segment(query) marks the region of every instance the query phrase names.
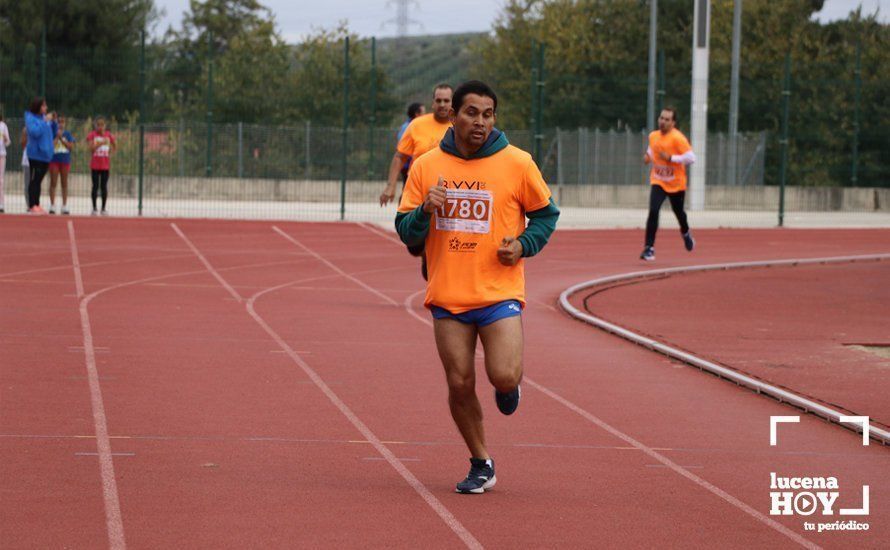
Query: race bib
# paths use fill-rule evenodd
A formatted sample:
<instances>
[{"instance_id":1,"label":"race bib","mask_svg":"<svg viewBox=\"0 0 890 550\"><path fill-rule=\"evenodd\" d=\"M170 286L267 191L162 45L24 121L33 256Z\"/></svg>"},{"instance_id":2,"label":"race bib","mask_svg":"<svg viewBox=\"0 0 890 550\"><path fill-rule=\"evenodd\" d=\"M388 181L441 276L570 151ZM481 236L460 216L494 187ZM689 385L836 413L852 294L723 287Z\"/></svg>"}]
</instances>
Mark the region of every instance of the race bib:
<instances>
[{"instance_id":1,"label":"race bib","mask_svg":"<svg viewBox=\"0 0 890 550\"><path fill-rule=\"evenodd\" d=\"M94 152L94 156L99 157L110 157L110 141L108 138L96 137L93 142L100 145Z\"/></svg>"},{"instance_id":2,"label":"race bib","mask_svg":"<svg viewBox=\"0 0 890 550\"><path fill-rule=\"evenodd\" d=\"M672 181L674 178L674 167L669 165L653 165L653 177L658 180L663 181Z\"/></svg>"},{"instance_id":3,"label":"race bib","mask_svg":"<svg viewBox=\"0 0 890 550\"><path fill-rule=\"evenodd\" d=\"M481 190L447 189L445 204L436 210L436 229L442 231L455 231L472 233L486 234L490 232L490 226L492 195L489 191Z\"/></svg>"}]
</instances>

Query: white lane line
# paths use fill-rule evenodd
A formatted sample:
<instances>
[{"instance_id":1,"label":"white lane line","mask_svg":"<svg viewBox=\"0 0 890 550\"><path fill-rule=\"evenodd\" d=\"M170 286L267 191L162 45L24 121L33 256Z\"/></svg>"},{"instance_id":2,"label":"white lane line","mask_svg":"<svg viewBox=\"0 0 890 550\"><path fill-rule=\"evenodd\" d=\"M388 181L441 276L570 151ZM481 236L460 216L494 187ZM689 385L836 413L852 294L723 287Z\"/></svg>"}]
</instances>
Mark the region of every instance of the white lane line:
<instances>
[{"instance_id":1,"label":"white lane line","mask_svg":"<svg viewBox=\"0 0 890 550\"><path fill-rule=\"evenodd\" d=\"M207 259L195 246L192 242L180 229L174 222L170 224L174 230L204 265L207 269L234 298L237 302L241 303L243 300L239 293L227 282L222 277L218 271L213 267Z\"/></svg>"},{"instance_id":2,"label":"white lane line","mask_svg":"<svg viewBox=\"0 0 890 550\"><path fill-rule=\"evenodd\" d=\"M397 238L393 234L387 233L381 228L375 225L365 222L359 222L358 225L364 228L374 234L390 241L398 245L403 246L405 245Z\"/></svg>"},{"instance_id":3,"label":"white lane line","mask_svg":"<svg viewBox=\"0 0 890 550\"><path fill-rule=\"evenodd\" d=\"M523 381L602 429L648 455L670 469L720 498L764 524L789 538L805 548L816 549L820 547L763 514L726 492L674 462L654 449L640 442L590 413L584 409L524 375ZM411 306L412 299L424 291L418 291L405 301L405 307L412 316L424 323L432 327L432 322L416 313Z\"/></svg>"},{"instance_id":4,"label":"white lane line","mask_svg":"<svg viewBox=\"0 0 890 550\"><path fill-rule=\"evenodd\" d=\"M710 372L760 393L766 394L782 402L790 403L804 410L815 414L853 431L862 432L862 424L842 424L841 418L845 413L807 398L794 392L765 382L616 325L577 308L570 301L570 297L579 292L605 285L664 277L672 274L752 268L843 263L862 261L881 261L890 259L890 254L867 255L744 262L677 267L667 269L638 271L599 278L577 284L562 292L558 303L570 316L654 351ZM890 431L871 426L869 435L885 444L890 444Z\"/></svg>"},{"instance_id":5,"label":"white lane line","mask_svg":"<svg viewBox=\"0 0 890 550\"><path fill-rule=\"evenodd\" d=\"M292 359L362 435L378 452L403 478L433 510L442 520L464 543L468 548L481 549L482 545L469 531L427 487L409 470L405 466L380 439L348 406L310 366L257 314L254 308L254 301L266 293L274 291L274 288L251 297L247 304L248 311L256 321L288 354Z\"/></svg>"},{"instance_id":6,"label":"white lane line","mask_svg":"<svg viewBox=\"0 0 890 550\"><path fill-rule=\"evenodd\" d=\"M107 532L110 546L113 550L122 550L126 547L110 441L108 434L107 422L96 363L91 324L87 306L89 301L84 295L84 287L73 222L69 220L68 228L70 247L83 336L84 352L90 390L91 402L103 490Z\"/></svg>"},{"instance_id":7,"label":"white lane line","mask_svg":"<svg viewBox=\"0 0 890 550\"><path fill-rule=\"evenodd\" d=\"M344 277L369 291L394 306L400 305L393 299L341 269L337 266L326 259L316 252L310 249L280 229L276 226L272 226L273 230L284 238L305 251Z\"/></svg>"},{"instance_id":8,"label":"white lane line","mask_svg":"<svg viewBox=\"0 0 890 550\"><path fill-rule=\"evenodd\" d=\"M332 403L378 452L404 479L462 541L468 548L483 549L482 545L444 505L404 465L375 434L347 405L303 359L256 311L254 307L255 301L264 295L288 287L296 282L290 282L266 289L255 294L248 299L245 305L248 313L303 371ZM297 246L302 248L346 278L352 280L397 306L397 302L367 286L352 275L343 271L274 226L275 231ZM201 252L194 249L196 255Z\"/></svg>"},{"instance_id":9,"label":"white lane line","mask_svg":"<svg viewBox=\"0 0 890 550\"><path fill-rule=\"evenodd\" d=\"M380 462L387 460L383 457L376 456L372 457L365 457L360 460L367 461L382 461ZM418 458L408 458L402 457L396 459L402 462L419 462L422 460Z\"/></svg>"},{"instance_id":10,"label":"white lane line","mask_svg":"<svg viewBox=\"0 0 890 550\"><path fill-rule=\"evenodd\" d=\"M691 481L698 486L710 492L758 521L780 533L803 547L810 549L816 549L820 547L753 508L740 500L672 461L665 456L607 423L575 404L528 377L524 376L523 380L530 386L540 391L552 399L604 430L648 455L675 472ZM420 290L407 297L403 305L406 311L417 320L431 327L434 326L430 320L417 314L411 304L414 298L426 290Z\"/></svg>"},{"instance_id":11,"label":"white lane line","mask_svg":"<svg viewBox=\"0 0 890 550\"><path fill-rule=\"evenodd\" d=\"M158 261L156 260L185 258L190 256L185 253L180 253L175 255L170 255L120 260L113 260L87 263L81 265L81 268L89 267L93 267L105 265L114 265L137 262ZM4 273L0 273L0 278L5 278L20 275L65 270L69 269L68 265L51 267Z\"/></svg>"},{"instance_id":12,"label":"white lane line","mask_svg":"<svg viewBox=\"0 0 890 550\"><path fill-rule=\"evenodd\" d=\"M93 452L74 452L75 456L99 456L99 453ZM121 456L130 457L135 456L135 453L129 452L117 452L112 454L112 456Z\"/></svg>"}]
</instances>

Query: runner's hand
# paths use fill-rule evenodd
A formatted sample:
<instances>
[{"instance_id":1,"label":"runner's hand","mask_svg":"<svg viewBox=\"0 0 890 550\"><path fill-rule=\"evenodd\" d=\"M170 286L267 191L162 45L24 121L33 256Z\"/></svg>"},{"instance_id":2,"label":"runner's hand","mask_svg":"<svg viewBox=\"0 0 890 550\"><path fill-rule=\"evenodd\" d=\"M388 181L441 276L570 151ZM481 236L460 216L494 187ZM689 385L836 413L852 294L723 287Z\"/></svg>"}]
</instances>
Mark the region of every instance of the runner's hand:
<instances>
[{"instance_id":1,"label":"runner's hand","mask_svg":"<svg viewBox=\"0 0 890 550\"><path fill-rule=\"evenodd\" d=\"M671 157L671 155L664 151L659 151L658 155L662 160L666 161L670 161Z\"/></svg>"},{"instance_id":2,"label":"runner's hand","mask_svg":"<svg viewBox=\"0 0 890 550\"><path fill-rule=\"evenodd\" d=\"M440 175L436 187L431 187L423 204L423 210L428 214L432 214L437 209L445 204L446 196L446 188L444 185L444 179Z\"/></svg>"},{"instance_id":3,"label":"runner's hand","mask_svg":"<svg viewBox=\"0 0 890 550\"><path fill-rule=\"evenodd\" d=\"M379 198L379 202L381 207L394 200L395 194L395 186L388 183L384 190L381 194Z\"/></svg>"},{"instance_id":4,"label":"runner's hand","mask_svg":"<svg viewBox=\"0 0 890 550\"><path fill-rule=\"evenodd\" d=\"M523 248L521 242L513 237L505 237L502 241L497 253L498 259L501 264L507 266L515 266L522 257Z\"/></svg>"}]
</instances>

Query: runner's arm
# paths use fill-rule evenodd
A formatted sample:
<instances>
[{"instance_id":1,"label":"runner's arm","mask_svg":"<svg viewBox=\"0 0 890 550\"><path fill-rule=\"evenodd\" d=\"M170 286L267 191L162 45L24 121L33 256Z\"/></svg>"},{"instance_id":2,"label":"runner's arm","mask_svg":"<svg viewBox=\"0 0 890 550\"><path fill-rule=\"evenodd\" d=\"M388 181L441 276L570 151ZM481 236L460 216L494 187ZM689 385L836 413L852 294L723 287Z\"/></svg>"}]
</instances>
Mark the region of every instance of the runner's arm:
<instances>
[{"instance_id":1,"label":"runner's arm","mask_svg":"<svg viewBox=\"0 0 890 550\"><path fill-rule=\"evenodd\" d=\"M412 247L421 245L425 240L430 228L431 214L424 212L424 205L422 204L413 210L406 212L401 212L397 213L395 221L396 229L402 242L407 246Z\"/></svg>"},{"instance_id":2,"label":"runner's arm","mask_svg":"<svg viewBox=\"0 0 890 550\"><path fill-rule=\"evenodd\" d=\"M398 177L402 167L409 157L397 151L393 157L389 168L386 185L380 199L381 205L385 205L389 201L393 200L396 190Z\"/></svg>"},{"instance_id":3,"label":"runner's arm","mask_svg":"<svg viewBox=\"0 0 890 550\"><path fill-rule=\"evenodd\" d=\"M538 210L527 212L526 215L530 220L526 229L518 238L523 247L522 257L530 257L535 255L543 249L556 227L556 224L560 214L560 211L551 198L548 205Z\"/></svg>"},{"instance_id":4,"label":"runner's arm","mask_svg":"<svg viewBox=\"0 0 890 550\"><path fill-rule=\"evenodd\" d=\"M674 163L678 163L685 166L694 163L696 159L694 152L690 150L685 153L681 155L672 155L669 160Z\"/></svg>"}]
</instances>

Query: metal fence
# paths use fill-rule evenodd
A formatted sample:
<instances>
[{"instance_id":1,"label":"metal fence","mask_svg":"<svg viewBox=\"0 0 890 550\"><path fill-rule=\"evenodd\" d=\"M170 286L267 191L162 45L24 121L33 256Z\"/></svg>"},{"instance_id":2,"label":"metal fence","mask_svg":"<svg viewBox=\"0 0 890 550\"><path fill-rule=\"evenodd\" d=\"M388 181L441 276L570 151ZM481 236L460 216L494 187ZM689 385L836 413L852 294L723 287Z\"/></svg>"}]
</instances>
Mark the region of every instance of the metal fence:
<instances>
[{"instance_id":1,"label":"metal fence","mask_svg":"<svg viewBox=\"0 0 890 550\"><path fill-rule=\"evenodd\" d=\"M648 144L646 131L636 132L580 128L576 130L556 130L547 147L544 162L545 174L550 175L550 180L560 184L588 184L637 185L648 182L649 167L642 163L642 155ZM766 131L755 134L742 134L736 141L738 161L734 168L730 161L731 142L724 133L712 134L709 138L707 155L709 160L707 178L707 184L726 185L764 185L766 138Z\"/></svg>"},{"instance_id":2,"label":"metal fence","mask_svg":"<svg viewBox=\"0 0 890 550\"><path fill-rule=\"evenodd\" d=\"M160 81L175 79L164 69L162 44L119 52L62 51L26 45L15 51L0 51L0 101L14 138L6 170L16 171L21 113L30 95L44 90L52 107L67 111L71 131L82 142L91 125L88 114L107 114L120 145L112 166L112 189L123 214L270 217L297 219L388 219L375 203L393 153L396 123L407 100L428 100L435 82L479 76L468 63L467 38L443 41L460 46L445 52L441 42L416 51L367 39L357 45L335 40L324 46L331 64L315 113L290 120L257 123L257 118L239 119L238 105L214 87L213 65L191 67L200 77L190 105L172 109ZM849 213L863 225L882 220L890 205L890 157L886 153L887 105L883 99L890 85L880 68L886 65L886 56L861 60L859 50L839 72L836 64L773 59L764 63L777 69L742 77L742 123L748 131L733 138L716 130L723 123L711 117L707 145L705 212L727 212L717 225L745 225L748 218L782 220L785 213L829 219L828 213ZM593 76L565 74L540 44L531 44L533 54L525 64L527 83L517 88L492 80L503 93L499 113L516 126L505 128L511 143L532 153L565 208L600 209L598 213L578 212L579 219L598 220L602 209L645 209L648 170L640 161L647 139L642 127L645 110L646 76L616 77L618 67L592 66ZM666 70L664 56L659 57L658 102L688 105L689 83L684 71ZM73 185L76 201L89 193L87 148L75 149ZM715 62L713 78L729 71ZM840 98L828 107L824 98Z\"/></svg>"}]
</instances>

